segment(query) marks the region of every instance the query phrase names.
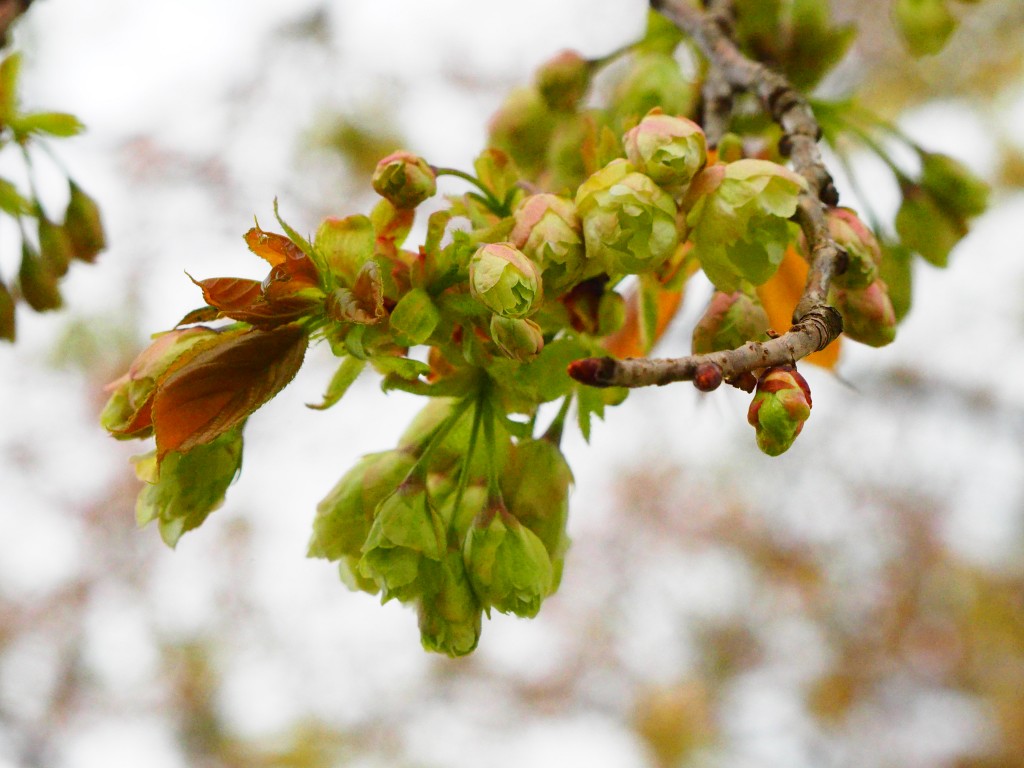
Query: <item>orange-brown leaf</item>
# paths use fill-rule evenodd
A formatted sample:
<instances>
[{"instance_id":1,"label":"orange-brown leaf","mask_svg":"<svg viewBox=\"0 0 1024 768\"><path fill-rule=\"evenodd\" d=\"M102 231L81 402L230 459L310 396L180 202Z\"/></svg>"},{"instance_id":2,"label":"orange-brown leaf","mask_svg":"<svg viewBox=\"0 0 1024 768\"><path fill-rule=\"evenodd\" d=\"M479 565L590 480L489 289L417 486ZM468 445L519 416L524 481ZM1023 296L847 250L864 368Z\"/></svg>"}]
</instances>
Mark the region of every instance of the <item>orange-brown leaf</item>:
<instances>
[{"instance_id":1,"label":"orange-brown leaf","mask_svg":"<svg viewBox=\"0 0 1024 768\"><path fill-rule=\"evenodd\" d=\"M626 320L622 327L602 340L602 345L612 356L620 358L645 356L645 350L640 313L640 290L633 290L626 298ZM652 346L662 335L681 305L684 292L680 290L664 290L657 295L657 319L654 339L651 340Z\"/></svg>"},{"instance_id":2,"label":"orange-brown leaf","mask_svg":"<svg viewBox=\"0 0 1024 768\"><path fill-rule=\"evenodd\" d=\"M792 313L801 296L805 284L808 267L805 261L794 248L790 247L786 252L776 274L756 290L768 315L771 327L782 334L792 326ZM805 358L807 362L828 369L833 369L838 361L841 345L838 339L824 349Z\"/></svg>"},{"instance_id":3,"label":"orange-brown leaf","mask_svg":"<svg viewBox=\"0 0 1024 768\"><path fill-rule=\"evenodd\" d=\"M185 452L198 445L208 443L237 425L273 397L290 382L302 364L307 342L306 332L300 326L288 325L265 331L253 330L227 337L224 341L205 348L182 365L173 369L158 382L152 408L153 423L156 436L158 459L172 451Z\"/></svg>"},{"instance_id":4,"label":"orange-brown leaf","mask_svg":"<svg viewBox=\"0 0 1024 768\"><path fill-rule=\"evenodd\" d=\"M265 232L260 227L252 227L244 236L247 245L252 252L264 259L273 267L286 262L290 258L295 258L294 254L303 252L290 240L281 234Z\"/></svg>"},{"instance_id":5,"label":"orange-brown leaf","mask_svg":"<svg viewBox=\"0 0 1024 768\"><path fill-rule=\"evenodd\" d=\"M212 278L199 281L192 281L202 289L204 298L208 304L226 313L231 311L248 307L254 303L259 297L262 289L261 283L255 280L239 278Z\"/></svg>"}]
</instances>

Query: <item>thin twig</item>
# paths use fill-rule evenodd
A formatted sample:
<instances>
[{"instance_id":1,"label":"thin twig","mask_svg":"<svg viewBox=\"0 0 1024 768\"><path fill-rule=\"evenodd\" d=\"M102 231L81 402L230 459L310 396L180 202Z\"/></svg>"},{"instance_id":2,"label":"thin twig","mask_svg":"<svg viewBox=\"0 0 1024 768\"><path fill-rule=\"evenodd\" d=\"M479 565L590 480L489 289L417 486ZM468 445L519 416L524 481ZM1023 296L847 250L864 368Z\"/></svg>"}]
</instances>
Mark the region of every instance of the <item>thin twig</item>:
<instances>
[{"instance_id":1,"label":"thin twig","mask_svg":"<svg viewBox=\"0 0 1024 768\"><path fill-rule=\"evenodd\" d=\"M709 61L710 73L729 84L731 91L747 91L756 95L783 132L779 150L790 157L794 170L807 180L810 191L801 194L796 217L808 245L810 266L803 294L795 307L792 326L787 332L764 343L750 342L736 349L675 359L614 358L588 358L572 364L569 374L583 383L595 386L640 387L693 379L701 364L717 365L726 380L772 365L793 363L829 345L842 331L842 316L826 301L832 280L845 266L845 254L830 237L825 208L838 204L838 194L819 150L820 127L807 100L783 77L760 63L744 57L730 36L731 22L717 3L713 12L702 11L683 0L649 0L652 8L662 13L691 37Z\"/></svg>"}]
</instances>

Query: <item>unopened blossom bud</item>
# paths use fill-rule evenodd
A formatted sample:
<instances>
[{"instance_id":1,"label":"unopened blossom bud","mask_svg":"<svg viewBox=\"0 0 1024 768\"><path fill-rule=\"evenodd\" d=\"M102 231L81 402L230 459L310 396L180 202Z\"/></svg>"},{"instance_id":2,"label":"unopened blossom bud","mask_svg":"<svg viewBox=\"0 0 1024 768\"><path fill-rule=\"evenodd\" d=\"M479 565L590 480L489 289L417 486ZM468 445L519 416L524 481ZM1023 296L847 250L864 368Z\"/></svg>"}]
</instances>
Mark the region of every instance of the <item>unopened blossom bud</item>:
<instances>
[{"instance_id":1,"label":"unopened blossom bud","mask_svg":"<svg viewBox=\"0 0 1024 768\"><path fill-rule=\"evenodd\" d=\"M989 188L987 184L975 175L965 166L954 158L941 153L921 152L922 163L920 184L922 188L934 198L937 204L955 218L969 219L979 215L985 211L988 205Z\"/></svg>"},{"instance_id":2,"label":"unopened blossom bud","mask_svg":"<svg viewBox=\"0 0 1024 768\"><path fill-rule=\"evenodd\" d=\"M531 320L525 319L508 318L493 314L490 323L490 334L492 339L505 356L521 362L527 362L535 358L543 348L544 344L543 335L539 326Z\"/></svg>"},{"instance_id":3,"label":"unopened blossom bud","mask_svg":"<svg viewBox=\"0 0 1024 768\"><path fill-rule=\"evenodd\" d=\"M942 50L957 24L956 18L949 9L946 0L896 0L892 9L893 19L911 54L916 57L935 54Z\"/></svg>"},{"instance_id":4,"label":"unopened blossom bud","mask_svg":"<svg viewBox=\"0 0 1024 768\"><path fill-rule=\"evenodd\" d=\"M628 273L637 274L653 271L672 255L679 241L676 219L677 209L672 197L654 183L651 178L638 172L625 160L617 159L594 174L578 188L576 198L576 207L583 221L584 240L588 259L598 259L609 274L619 275Z\"/></svg>"},{"instance_id":5,"label":"unopened blossom bud","mask_svg":"<svg viewBox=\"0 0 1024 768\"><path fill-rule=\"evenodd\" d=\"M552 565L552 592L560 582L565 557L570 541L566 531L569 493L573 478L569 465L558 446L550 440L542 438L521 440L515 445L501 480L501 487L506 506L513 516L536 535L545 547Z\"/></svg>"},{"instance_id":6,"label":"unopened blossom bud","mask_svg":"<svg viewBox=\"0 0 1024 768\"><path fill-rule=\"evenodd\" d=\"M64 304L58 285L58 277L43 261L40 256L29 243L23 241L22 250L22 256L18 276L18 282L23 300L33 309L39 312L58 309Z\"/></svg>"},{"instance_id":7,"label":"unopened blossom bud","mask_svg":"<svg viewBox=\"0 0 1024 768\"><path fill-rule=\"evenodd\" d=\"M437 567L438 571L436 588L421 597L418 607L418 618L422 644L427 650L443 653L453 657L465 655L474 650L479 640L481 629L482 608L469 582L461 552L453 551L446 554Z\"/></svg>"},{"instance_id":8,"label":"unopened blossom bud","mask_svg":"<svg viewBox=\"0 0 1024 768\"><path fill-rule=\"evenodd\" d=\"M586 93L590 82L591 64L576 51L564 50L541 65L536 74L535 79L537 90L545 103L552 111L569 112L575 109Z\"/></svg>"},{"instance_id":9,"label":"unopened blossom bud","mask_svg":"<svg viewBox=\"0 0 1024 768\"><path fill-rule=\"evenodd\" d=\"M699 125L689 119L663 114L658 110L654 110L624 135L623 142L628 159L640 172L644 173L661 186L673 189L683 189L705 164L707 159L705 134Z\"/></svg>"},{"instance_id":10,"label":"unopened blossom bud","mask_svg":"<svg viewBox=\"0 0 1024 768\"><path fill-rule=\"evenodd\" d=\"M52 273L59 277L67 273L70 261L74 256L74 249L66 228L51 221L41 214L38 219L38 237L40 253L43 262Z\"/></svg>"},{"instance_id":11,"label":"unopened blossom bud","mask_svg":"<svg viewBox=\"0 0 1024 768\"><path fill-rule=\"evenodd\" d=\"M515 223L508 240L541 268L544 291L551 296L558 296L578 282L583 273L586 261L581 224L572 201L552 194L543 193L526 197L514 212Z\"/></svg>"},{"instance_id":12,"label":"unopened blossom bud","mask_svg":"<svg viewBox=\"0 0 1024 768\"><path fill-rule=\"evenodd\" d=\"M903 186L903 200L895 218L895 227L903 245L918 253L935 266L946 267L951 249L968 233L966 221L961 217L952 215L939 204L934 197L919 185L907 184Z\"/></svg>"},{"instance_id":13,"label":"unopened blossom bud","mask_svg":"<svg viewBox=\"0 0 1024 768\"><path fill-rule=\"evenodd\" d=\"M414 208L436 193L436 176L433 170L422 158L407 151L397 151L379 161L372 177L372 184L375 191L399 209L409 209Z\"/></svg>"},{"instance_id":14,"label":"unopened blossom bud","mask_svg":"<svg viewBox=\"0 0 1024 768\"><path fill-rule=\"evenodd\" d=\"M693 330L692 348L694 354L703 354L723 350L735 349L750 341L762 341L767 337L766 333L769 327L769 319L765 310L757 297L742 291L727 293L715 291L707 309Z\"/></svg>"},{"instance_id":15,"label":"unopened blossom bud","mask_svg":"<svg viewBox=\"0 0 1024 768\"><path fill-rule=\"evenodd\" d=\"M843 318L843 333L853 340L875 347L885 346L893 341L896 334L897 318L884 281L877 279L868 286L858 289L838 289L835 294L835 305Z\"/></svg>"},{"instance_id":16,"label":"unopened blossom bud","mask_svg":"<svg viewBox=\"0 0 1024 768\"><path fill-rule=\"evenodd\" d=\"M510 243L490 243L480 247L471 258L469 266L469 280L472 295L485 306L494 312L505 317L520 318L530 315L539 307L543 297L543 290L540 270L529 258Z\"/></svg>"},{"instance_id":17,"label":"unopened blossom bud","mask_svg":"<svg viewBox=\"0 0 1024 768\"><path fill-rule=\"evenodd\" d=\"M765 369L758 381L755 395L748 411L748 422L755 427L758 447L768 455L777 456L789 449L809 416L812 404L810 390L805 380L793 365L781 365Z\"/></svg>"},{"instance_id":18,"label":"unopened blossom bud","mask_svg":"<svg viewBox=\"0 0 1024 768\"><path fill-rule=\"evenodd\" d=\"M65 215L64 228L71 243L74 258L88 262L93 262L98 254L106 247L106 237L97 203L74 182L70 182L70 196Z\"/></svg>"},{"instance_id":19,"label":"unopened blossom bud","mask_svg":"<svg viewBox=\"0 0 1024 768\"><path fill-rule=\"evenodd\" d=\"M518 168L528 175L535 175L541 171L546 161L548 144L556 123L555 116L535 88L516 88L511 91L499 109L492 117L489 124L489 145L507 153Z\"/></svg>"},{"instance_id":20,"label":"unopened blossom bud","mask_svg":"<svg viewBox=\"0 0 1024 768\"><path fill-rule=\"evenodd\" d=\"M413 477L402 483L397 490L381 502L366 540L362 547L363 555L358 567L363 575L373 579L381 589L384 601L394 598L406 603L436 588L436 564L442 560L446 549L446 537L442 521L430 500L423 480Z\"/></svg>"},{"instance_id":21,"label":"unopened blossom bud","mask_svg":"<svg viewBox=\"0 0 1024 768\"><path fill-rule=\"evenodd\" d=\"M488 611L492 608L504 613L512 613L524 617L532 617L536 615L544 598L552 591L553 573L549 555L540 539L529 529L518 521L499 501L490 505L471 527L466 537L463 553L470 582L483 608Z\"/></svg>"},{"instance_id":22,"label":"unopened blossom bud","mask_svg":"<svg viewBox=\"0 0 1024 768\"><path fill-rule=\"evenodd\" d=\"M702 392L708 392L713 391L719 387L723 381L723 377L721 369L717 364L705 362L698 365L693 380L695 388Z\"/></svg>"},{"instance_id":23,"label":"unopened blossom bud","mask_svg":"<svg viewBox=\"0 0 1024 768\"><path fill-rule=\"evenodd\" d=\"M334 560L359 555L372 525L376 509L385 498L394 493L413 467L415 459L411 452L402 450L391 450L366 455L340 479L328 494L317 506L317 514L313 524L313 533L308 546L308 556Z\"/></svg>"},{"instance_id":24,"label":"unopened blossom bud","mask_svg":"<svg viewBox=\"0 0 1024 768\"><path fill-rule=\"evenodd\" d=\"M12 295L4 282L0 279L0 339L14 341L16 334L15 311L15 303Z\"/></svg>"},{"instance_id":25,"label":"unopened blossom bud","mask_svg":"<svg viewBox=\"0 0 1024 768\"><path fill-rule=\"evenodd\" d=\"M835 278L835 285L856 289L865 287L877 279L882 256L880 246L873 234L864 224L853 210L846 208L834 208L828 210L827 219L831 236L838 246L846 251L848 258L846 270Z\"/></svg>"},{"instance_id":26,"label":"unopened blossom bud","mask_svg":"<svg viewBox=\"0 0 1024 768\"><path fill-rule=\"evenodd\" d=\"M616 85L610 99L611 110L616 117L621 128L625 128L639 120L653 108L658 107L668 114L688 114L692 110L696 95L696 85L683 76L678 63L670 53L649 52L637 55L630 61L625 75Z\"/></svg>"},{"instance_id":27,"label":"unopened blossom bud","mask_svg":"<svg viewBox=\"0 0 1024 768\"><path fill-rule=\"evenodd\" d=\"M707 276L719 290L730 292L738 289L744 281L757 285L764 283L774 274L792 237L788 219L796 212L799 193L807 188L803 178L785 167L765 160L742 159L728 164L708 167L694 181L687 195L687 223L691 228L695 251Z\"/></svg>"}]
</instances>

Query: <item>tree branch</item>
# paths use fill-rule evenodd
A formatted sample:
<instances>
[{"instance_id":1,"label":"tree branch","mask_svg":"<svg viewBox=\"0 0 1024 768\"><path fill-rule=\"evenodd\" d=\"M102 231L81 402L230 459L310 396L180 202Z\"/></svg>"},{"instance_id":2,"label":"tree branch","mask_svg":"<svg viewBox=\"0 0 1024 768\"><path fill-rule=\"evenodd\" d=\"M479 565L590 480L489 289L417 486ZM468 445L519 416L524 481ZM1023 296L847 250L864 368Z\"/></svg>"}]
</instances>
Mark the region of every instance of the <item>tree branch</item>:
<instances>
[{"instance_id":1,"label":"tree branch","mask_svg":"<svg viewBox=\"0 0 1024 768\"><path fill-rule=\"evenodd\" d=\"M742 54L730 36L731 26L727 3L715 3L712 11L701 11L684 0L650 0L651 7L666 16L695 41L711 65L705 97L723 94L723 82L732 91L746 91L757 95L765 110L782 129L779 151L790 158L793 167L808 183L810 191L801 194L796 217L808 245L810 266L803 293L795 308L792 326L787 332L764 343L751 342L736 349L675 359L613 358L592 358L581 360L570 366L570 375L588 385L638 387L693 379L702 365L715 365L727 381L760 368L794 362L826 347L842 333L842 315L826 301L832 279L846 268L846 255L830 236L825 208L838 204L838 194L818 148L821 130L806 99L781 75ZM720 130L721 108L711 107L715 130Z\"/></svg>"}]
</instances>

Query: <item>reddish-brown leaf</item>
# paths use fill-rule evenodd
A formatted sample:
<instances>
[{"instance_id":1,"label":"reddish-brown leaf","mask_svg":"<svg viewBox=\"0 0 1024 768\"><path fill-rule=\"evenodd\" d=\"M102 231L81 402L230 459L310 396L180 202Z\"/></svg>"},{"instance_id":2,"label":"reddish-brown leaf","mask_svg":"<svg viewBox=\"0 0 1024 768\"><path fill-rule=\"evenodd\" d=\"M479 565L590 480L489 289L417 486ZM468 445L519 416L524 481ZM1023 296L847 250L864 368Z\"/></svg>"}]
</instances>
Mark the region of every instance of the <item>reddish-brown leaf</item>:
<instances>
[{"instance_id":1,"label":"reddish-brown leaf","mask_svg":"<svg viewBox=\"0 0 1024 768\"><path fill-rule=\"evenodd\" d=\"M247 308L259 299L262 289L261 283L255 280L239 278L212 278L199 281L192 279L194 283L202 289L204 298L209 304L226 313L235 310Z\"/></svg>"},{"instance_id":2,"label":"reddish-brown leaf","mask_svg":"<svg viewBox=\"0 0 1024 768\"><path fill-rule=\"evenodd\" d=\"M255 226L245 234L244 238L250 250L264 259L273 267L281 270L292 278L304 280L313 286L319 283L319 276L315 265L297 245L283 235L266 232ZM275 269L267 279L275 279Z\"/></svg>"},{"instance_id":3,"label":"reddish-brown leaf","mask_svg":"<svg viewBox=\"0 0 1024 768\"><path fill-rule=\"evenodd\" d=\"M291 381L303 361L307 342L306 332L298 325L287 325L265 331L253 330L228 337L222 342L207 348L167 374L158 383L152 406L153 423L156 436L158 459L170 451L185 452L198 445L207 443L231 429L272 398Z\"/></svg>"}]
</instances>

